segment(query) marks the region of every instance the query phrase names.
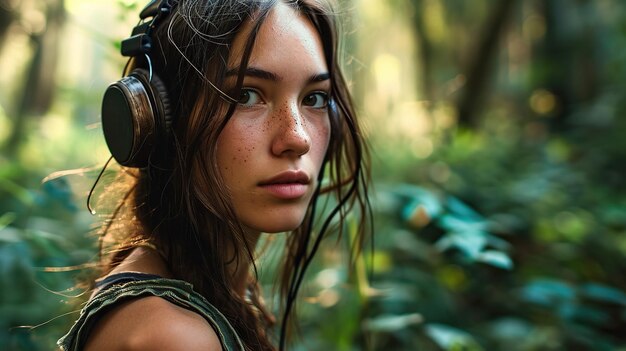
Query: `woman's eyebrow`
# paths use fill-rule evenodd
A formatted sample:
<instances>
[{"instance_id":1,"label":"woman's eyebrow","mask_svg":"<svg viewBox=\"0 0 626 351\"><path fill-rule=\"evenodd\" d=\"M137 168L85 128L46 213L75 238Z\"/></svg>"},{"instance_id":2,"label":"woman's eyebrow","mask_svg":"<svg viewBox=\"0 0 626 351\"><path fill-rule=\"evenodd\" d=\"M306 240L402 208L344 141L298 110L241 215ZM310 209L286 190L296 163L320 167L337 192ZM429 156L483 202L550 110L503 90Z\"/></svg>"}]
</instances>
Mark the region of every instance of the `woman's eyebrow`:
<instances>
[{"instance_id":1,"label":"woman's eyebrow","mask_svg":"<svg viewBox=\"0 0 626 351\"><path fill-rule=\"evenodd\" d=\"M327 72L323 73L322 73L311 76L311 78L309 78L309 82L320 82L325 81L330 79L330 74Z\"/></svg>"},{"instance_id":2,"label":"woman's eyebrow","mask_svg":"<svg viewBox=\"0 0 626 351\"><path fill-rule=\"evenodd\" d=\"M280 81L282 80L279 76L274 73L261 69L253 67L247 67L244 73L245 76L249 76L266 80L276 81ZM234 76L238 76L240 73L238 68L229 69L226 73L226 77Z\"/></svg>"},{"instance_id":3,"label":"woman's eyebrow","mask_svg":"<svg viewBox=\"0 0 626 351\"><path fill-rule=\"evenodd\" d=\"M283 78L276 74L259 68L251 67L247 67L244 73L245 76L248 76L272 81L279 82L283 80ZM326 72L323 73L315 74L308 78L307 81L308 83L321 82L330 79L330 74ZM226 73L226 77L235 76L239 76L239 71L236 67L232 69L229 69Z\"/></svg>"}]
</instances>

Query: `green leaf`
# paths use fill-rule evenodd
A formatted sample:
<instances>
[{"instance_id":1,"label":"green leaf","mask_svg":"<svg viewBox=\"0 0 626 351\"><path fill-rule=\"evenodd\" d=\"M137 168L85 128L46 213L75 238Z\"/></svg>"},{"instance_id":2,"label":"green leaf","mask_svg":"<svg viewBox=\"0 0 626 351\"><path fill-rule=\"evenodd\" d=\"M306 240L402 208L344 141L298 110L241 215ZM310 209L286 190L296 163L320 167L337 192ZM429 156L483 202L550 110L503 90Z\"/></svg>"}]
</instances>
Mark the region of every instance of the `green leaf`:
<instances>
[{"instance_id":1,"label":"green leaf","mask_svg":"<svg viewBox=\"0 0 626 351\"><path fill-rule=\"evenodd\" d=\"M424 319L421 314L415 313L399 315L384 315L365 321L365 328L370 331L381 332L392 332L396 331L415 325L421 324Z\"/></svg>"},{"instance_id":2,"label":"green leaf","mask_svg":"<svg viewBox=\"0 0 626 351\"><path fill-rule=\"evenodd\" d=\"M568 284L562 281L551 279L539 279L532 282L523 288L521 292L521 296L523 300L540 305L553 308L557 307L557 303L561 303L574 300L576 295L574 289Z\"/></svg>"},{"instance_id":3,"label":"green leaf","mask_svg":"<svg viewBox=\"0 0 626 351\"><path fill-rule=\"evenodd\" d=\"M398 230L393 232L393 242L395 250L406 253L411 257L426 262L433 261L432 252L433 251L431 246L423 241L419 240L414 233L404 230Z\"/></svg>"},{"instance_id":4,"label":"green leaf","mask_svg":"<svg viewBox=\"0 0 626 351\"><path fill-rule=\"evenodd\" d=\"M470 232L465 232L461 233L455 232L446 234L439 240L435 243L435 247L441 251L445 251L454 248L459 250L472 260L476 260L484 249L487 243L487 238L484 233L472 231Z\"/></svg>"},{"instance_id":5,"label":"green leaf","mask_svg":"<svg viewBox=\"0 0 626 351\"><path fill-rule=\"evenodd\" d=\"M17 243L23 241L22 234L19 230L13 227L6 227L0 231L0 243Z\"/></svg>"},{"instance_id":6,"label":"green leaf","mask_svg":"<svg viewBox=\"0 0 626 351\"><path fill-rule=\"evenodd\" d=\"M439 216L442 212L443 209L441 201L435 193L419 187L407 184L403 184L394 188L394 192L401 196L410 198L409 204L403 209L403 218L407 218L419 207L423 208L428 216L432 218Z\"/></svg>"},{"instance_id":7,"label":"green leaf","mask_svg":"<svg viewBox=\"0 0 626 351\"><path fill-rule=\"evenodd\" d=\"M520 340L528 336L533 331L533 326L528 322L515 316L508 317L505 317L492 321L489 326L490 331L497 339L506 340L509 342L515 342L515 340Z\"/></svg>"},{"instance_id":8,"label":"green leaf","mask_svg":"<svg viewBox=\"0 0 626 351\"><path fill-rule=\"evenodd\" d=\"M40 201L45 202L40 205L45 205L48 199L61 204L64 208L70 211L77 211L78 209L72 194L72 190L70 184L66 178L56 178L43 183L42 188L45 198Z\"/></svg>"},{"instance_id":9,"label":"green leaf","mask_svg":"<svg viewBox=\"0 0 626 351\"><path fill-rule=\"evenodd\" d=\"M487 250L480 253L477 258L477 261L499 268L509 270L513 269L513 263L509 256L502 252L498 251L491 250Z\"/></svg>"},{"instance_id":10,"label":"green leaf","mask_svg":"<svg viewBox=\"0 0 626 351\"><path fill-rule=\"evenodd\" d=\"M605 285L593 283L590 283L585 285L580 288L580 293L584 296L588 298L604 302L614 303L619 305L626 306L626 293L615 288Z\"/></svg>"},{"instance_id":11,"label":"green leaf","mask_svg":"<svg viewBox=\"0 0 626 351\"><path fill-rule=\"evenodd\" d=\"M24 204L28 206L33 205L35 198L31 191L8 179L4 179L0 178L0 190L3 190L10 194L15 198Z\"/></svg>"},{"instance_id":12,"label":"green leaf","mask_svg":"<svg viewBox=\"0 0 626 351\"><path fill-rule=\"evenodd\" d=\"M487 229L487 221L469 219L465 217L460 217L450 214L445 215L441 216L438 222L440 226L444 229L448 231L454 231L458 232L467 231L477 231L475 230L484 231Z\"/></svg>"},{"instance_id":13,"label":"green leaf","mask_svg":"<svg viewBox=\"0 0 626 351\"><path fill-rule=\"evenodd\" d=\"M0 231L1 231L13 222L16 218L16 217L15 213L11 212L7 212L0 216Z\"/></svg>"},{"instance_id":14,"label":"green leaf","mask_svg":"<svg viewBox=\"0 0 626 351\"><path fill-rule=\"evenodd\" d=\"M457 198L453 196L448 196L446 200L446 205L450 213L451 213L468 221L483 221L483 217L477 212L463 202Z\"/></svg>"},{"instance_id":15,"label":"green leaf","mask_svg":"<svg viewBox=\"0 0 626 351\"><path fill-rule=\"evenodd\" d=\"M425 326L425 332L439 347L445 350L456 350L460 347L470 347L471 350L482 350L482 348L478 345L474 339L469 333L447 325L431 323Z\"/></svg>"}]
</instances>

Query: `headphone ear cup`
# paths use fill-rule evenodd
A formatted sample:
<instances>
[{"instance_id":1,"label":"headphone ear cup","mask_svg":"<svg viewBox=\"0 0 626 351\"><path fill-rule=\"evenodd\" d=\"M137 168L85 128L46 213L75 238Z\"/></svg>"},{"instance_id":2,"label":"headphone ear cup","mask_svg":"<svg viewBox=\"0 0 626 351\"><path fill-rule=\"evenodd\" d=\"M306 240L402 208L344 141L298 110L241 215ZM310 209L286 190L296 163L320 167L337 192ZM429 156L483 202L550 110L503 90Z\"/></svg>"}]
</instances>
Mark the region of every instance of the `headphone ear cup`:
<instances>
[{"instance_id":1,"label":"headphone ear cup","mask_svg":"<svg viewBox=\"0 0 626 351\"><path fill-rule=\"evenodd\" d=\"M172 109L167 89L164 83L157 75L153 75L151 81L150 81L153 92L153 96L155 100L155 104L160 112L159 113L158 123L159 127L159 131L163 133L161 136L167 138L169 134L171 126L172 120Z\"/></svg>"},{"instance_id":2,"label":"headphone ear cup","mask_svg":"<svg viewBox=\"0 0 626 351\"><path fill-rule=\"evenodd\" d=\"M120 165L128 167L147 167L150 155L158 138L166 136L167 122L170 112L170 106L164 84L154 74L150 80L147 70L135 69L130 75L110 85L104 94L102 106L102 122L105 139L112 155Z\"/></svg>"},{"instance_id":3,"label":"headphone ear cup","mask_svg":"<svg viewBox=\"0 0 626 351\"><path fill-rule=\"evenodd\" d=\"M155 143L150 144L151 149L154 149L155 144L167 140L171 123L171 106L168 93L165 84L158 76L154 74L151 77L149 72L142 68L137 68L132 71L130 75L135 77L142 82L148 96L152 109L152 114L153 118L152 122L154 126L151 131L154 135L155 139Z\"/></svg>"}]
</instances>

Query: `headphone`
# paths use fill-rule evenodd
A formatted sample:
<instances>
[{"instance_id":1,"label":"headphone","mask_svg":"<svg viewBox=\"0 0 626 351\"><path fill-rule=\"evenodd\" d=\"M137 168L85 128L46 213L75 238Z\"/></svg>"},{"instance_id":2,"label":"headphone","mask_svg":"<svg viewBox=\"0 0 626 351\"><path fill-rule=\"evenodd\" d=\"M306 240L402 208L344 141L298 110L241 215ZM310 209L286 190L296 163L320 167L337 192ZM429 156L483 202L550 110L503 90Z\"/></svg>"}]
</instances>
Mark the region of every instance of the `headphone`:
<instances>
[{"instance_id":1,"label":"headphone","mask_svg":"<svg viewBox=\"0 0 626 351\"><path fill-rule=\"evenodd\" d=\"M148 65L148 69L136 68L129 75L109 85L105 92L102 103L102 126L105 139L113 158L122 166L142 168L148 166L151 154L154 150L159 140L167 139L171 122L171 107L166 88L162 80L152 72L152 65L149 54L152 47L152 32L160 22L169 15L177 4L177 0L152 0L140 13L140 23L134 28L130 37L121 42L121 52L123 56L133 58L146 58Z\"/></svg>"}]
</instances>

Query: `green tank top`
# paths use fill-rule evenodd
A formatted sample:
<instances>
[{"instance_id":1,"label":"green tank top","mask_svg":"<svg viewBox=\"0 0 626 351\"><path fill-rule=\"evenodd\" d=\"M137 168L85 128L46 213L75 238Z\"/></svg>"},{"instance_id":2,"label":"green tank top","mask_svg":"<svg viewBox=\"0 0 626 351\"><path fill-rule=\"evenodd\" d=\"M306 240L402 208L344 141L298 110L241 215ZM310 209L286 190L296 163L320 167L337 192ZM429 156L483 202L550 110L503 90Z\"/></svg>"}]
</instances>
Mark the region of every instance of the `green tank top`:
<instances>
[{"instance_id":1,"label":"green tank top","mask_svg":"<svg viewBox=\"0 0 626 351\"><path fill-rule=\"evenodd\" d=\"M135 272L125 272L109 276L95 285L101 290L88 301L82 310L78 319L67 333L57 343L63 351L75 351L83 349L89 335L96 323L104 314L112 308L127 300L141 297L154 296L160 297L174 304L199 314L209 322L219 338L224 351L244 351L242 342L224 315L222 314L201 295L194 291L192 285L184 281L164 278L154 275Z\"/></svg>"}]
</instances>

